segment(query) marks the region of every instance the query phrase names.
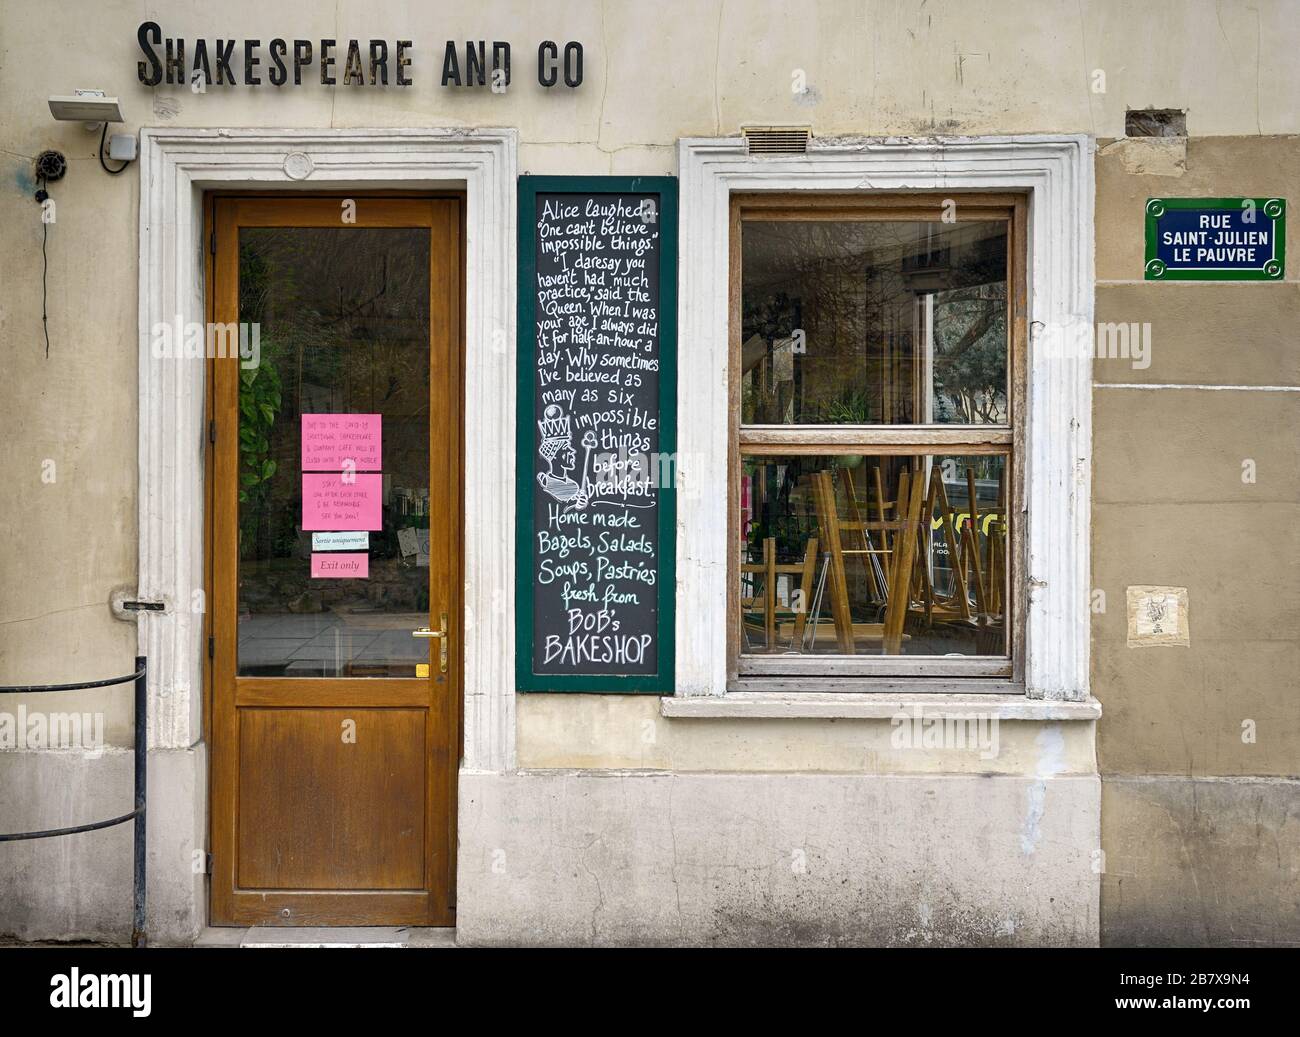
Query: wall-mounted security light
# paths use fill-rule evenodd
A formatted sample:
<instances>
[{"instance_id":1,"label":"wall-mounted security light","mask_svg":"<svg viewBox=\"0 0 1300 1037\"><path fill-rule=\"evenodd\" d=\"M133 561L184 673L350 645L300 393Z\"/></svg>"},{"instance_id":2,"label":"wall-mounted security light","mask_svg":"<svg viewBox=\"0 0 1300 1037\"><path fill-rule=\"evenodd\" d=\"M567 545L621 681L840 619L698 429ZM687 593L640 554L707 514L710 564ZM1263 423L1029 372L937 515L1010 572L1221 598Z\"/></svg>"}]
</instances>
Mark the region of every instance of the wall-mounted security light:
<instances>
[{"instance_id":1,"label":"wall-mounted security light","mask_svg":"<svg viewBox=\"0 0 1300 1037\"><path fill-rule=\"evenodd\" d=\"M103 90L78 89L71 95L55 95L48 98L51 113L57 121L81 121L88 130L101 132L99 159L102 168L113 176L120 173L138 156L138 142L133 134L115 134L108 142L108 158L124 163L116 169L109 167L105 161L105 141L109 124L124 122L118 98L106 96Z\"/></svg>"},{"instance_id":2,"label":"wall-mounted security light","mask_svg":"<svg viewBox=\"0 0 1300 1037\"><path fill-rule=\"evenodd\" d=\"M103 90L77 90L71 95L56 95L49 97L48 101L51 113L56 120L65 121L82 121L88 130L99 130L106 123L124 121L118 99L107 97Z\"/></svg>"}]
</instances>

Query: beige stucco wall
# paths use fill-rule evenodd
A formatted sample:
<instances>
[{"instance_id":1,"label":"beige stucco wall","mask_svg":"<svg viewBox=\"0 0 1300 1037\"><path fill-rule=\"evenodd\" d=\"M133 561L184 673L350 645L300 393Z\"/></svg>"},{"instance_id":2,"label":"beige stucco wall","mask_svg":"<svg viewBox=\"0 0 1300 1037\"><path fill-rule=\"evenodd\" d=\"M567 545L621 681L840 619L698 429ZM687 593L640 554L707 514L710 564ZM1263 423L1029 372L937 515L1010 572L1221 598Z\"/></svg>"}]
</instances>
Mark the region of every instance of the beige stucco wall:
<instances>
[{"instance_id":1,"label":"beige stucco wall","mask_svg":"<svg viewBox=\"0 0 1300 1037\"><path fill-rule=\"evenodd\" d=\"M1190 140L1181 162L1149 163L1168 175L1135 173L1121 146L1103 144L1097 161L1097 320L1151 323L1151 366L1137 370L1120 358L1095 363L1092 557L1094 586L1106 592L1107 609L1094 617L1092 683L1106 713L1098 728L1098 754L1103 781L1102 844L1106 854L1102 886L1102 938L1110 943L1273 944L1300 940L1300 898L1296 894L1300 796L1300 705L1296 700L1300 654L1300 392L1300 277L1291 258L1285 284L1136 284L1142 261L1141 205L1151 196L1280 196L1295 204L1300 184L1300 137L1240 136ZM1187 647L1128 648L1123 589L1136 583L1187 587L1191 637ZM1255 482L1243 482L1243 461L1255 462ZM1110 382L1144 388L1104 388Z\"/></svg>"},{"instance_id":2,"label":"beige stucco wall","mask_svg":"<svg viewBox=\"0 0 1300 1037\"><path fill-rule=\"evenodd\" d=\"M1107 594L1107 609L1093 620L1093 686L1107 713L1098 730L1102 773L1295 776L1300 768L1300 710L1294 694L1300 665L1300 524L1300 393L1266 389L1300 385L1300 278L1292 261L1285 284L1130 283L1142 264L1141 221L1131 218L1148 196L1295 196L1300 185L1300 137L1266 138L1238 137L1189 142L1185 172L1178 176L1133 175L1103 146L1097 165L1097 320L1151 323L1151 363L1142 370L1119 358L1095 362L1092 583ZM1188 587L1191 642L1186 648L1128 648L1123 588L1137 583ZM1243 482L1243 461L1255 462L1255 482ZM1255 721L1256 741L1242 740L1245 720ZM1117 383L1150 388L1106 388Z\"/></svg>"},{"instance_id":3,"label":"beige stucco wall","mask_svg":"<svg viewBox=\"0 0 1300 1037\"><path fill-rule=\"evenodd\" d=\"M7 108L0 124L0 191L7 218L0 222L0 334L10 363L0 396L10 434L10 492L0 500L0 525L25 531L5 549L0 596L0 680L55 680L118 668L133 654L133 631L107 613L110 588L134 582L136 172L112 179L97 169L94 135L49 117L45 97L77 87L99 86L122 98L130 131L144 125L341 126L425 124L518 126L521 170L536 173L672 173L678 136L735 133L743 123L809 122L817 134L872 133L1087 131L1104 138L1120 135L1126 106L1185 106L1192 136L1300 132L1300 71L1291 60L1300 32L1285 3L818 3L814 4L669 2L650 5L574 2L542 7L491 2L462 10L349 3L328 14L309 4L231 3L211 15L181 4L152 13L167 34L194 37L398 37L414 39L413 88L381 90L319 86L148 90L135 81L137 5L97 4L92 18L80 4L17 0L4 6L0 87ZM1132 277L1142 227L1129 208L1144 184L1121 186L1107 170L1120 167L1105 154L1099 160L1098 275ZM436 87L443 41L448 39L510 39L515 82L505 96ZM71 173L51 190L59 211L48 242L50 358L44 358L40 316L40 228L30 159L47 146L63 150L71 160ZM1198 159L1180 190L1206 187L1205 169L1218 170L1215 189L1245 192L1243 176L1271 167L1259 160L1293 156L1272 174L1276 192L1295 182L1294 149L1249 156L1228 142ZM535 42L573 38L586 44L585 81L581 89L544 91L532 81ZM806 74L809 93L795 96L789 86L796 69ZM1288 296L1275 289L1251 294L1284 309ZM1244 361L1285 382L1254 350ZM111 735L126 737L121 708L112 709ZM1108 436L1104 398L1099 401L1098 436ZM45 461L54 461L57 482L41 482ZM1295 351L1277 350L1278 363L1295 365ZM1093 92L1097 69L1105 73L1105 93ZM1234 290L1206 288L1198 303Z\"/></svg>"},{"instance_id":4,"label":"beige stucco wall","mask_svg":"<svg viewBox=\"0 0 1300 1037\"><path fill-rule=\"evenodd\" d=\"M518 762L525 769L570 768L757 772L761 771L896 774L974 774L1097 773L1092 722L1084 721L1052 722L1000 721L995 735L987 728L963 727L964 745L944 747L916 743L911 737L913 713L904 710L897 725L890 719L686 719L661 717L658 697L573 694L528 694L518 696Z\"/></svg>"},{"instance_id":5,"label":"beige stucco wall","mask_svg":"<svg viewBox=\"0 0 1300 1037\"><path fill-rule=\"evenodd\" d=\"M0 500L0 525L26 531L5 549L0 598L0 680L53 680L119 666L133 654L132 630L107 614L109 589L134 580L136 172L110 179L97 168L94 135L49 117L45 98L78 87L100 87L122 98L130 131L145 125L241 126L512 125L521 130L520 170L537 173L672 173L677 137L735 133L744 122L809 122L819 135L871 133L1086 131L1108 138L1121 134L1126 106L1185 106L1192 135L1300 132L1300 70L1291 60L1300 32L1285 3L818 3L814 4L662 2L651 5L580 2L535 6L492 2L461 9L346 3L327 13L315 5L233 2L209 13L183 4L151 11L167 34L194 37L399 37L414 39L413 88L214 87L202 96L177 88L145 89L136 80L138 5L100 4L13 0L2 15L0 192L7 218L0 222L0 334L10 363L0 398L10 436L10 492ZM442 43L449 38L512 41L514 84L505 96L436 87ZM40 316L41 228L32 194L31 158L51 146L71 158L71 173L51 190L59 211L48 242L50 358L44 358ZM541 39L579 39L586 45L585 82L577 91L544 91L533 82L533 48ZM1128 269L1115 250L1140 235L1140 221L1110 212L1103 192L1098 221L1118 235L1098 235L1099 276ZM810 92L796 97L789 88L796 69L805 72ZM58 482L42 484L42 463L54 460ZM1106 93L1093 93L1094 69L1104 71ZM1229 147L1213 161L1233 162Z\"/></svg>"},{"instance_id":6,"label":"beige stucco wall","mask_svg":"<svg viewBox=\"0 0 1300 1037\"><path fill-rule=\"evenodd\" d=\"M1300 266L1293 251L1285 285L1141 285L1142 203L1152 194L1300 196L1300 24L1294 3L1122 0L1008 2L594 2L454 5L257 3L137 5L8 0L0 16L0 345L7 362L0 389L7 485L0 513L0 683L74 679L126 670L135 651L134 628L110 617L109 592L135 581L138 170L110 178L97 167L97 137L48 117L47 95L96 86L121 97L130 132L145 126L515 126L521 173L674 173L677 138L737 133L742 123L810 123L817 135L1084 131L1097 136L1097 319L1152 322L1154 363L1140 372L1121 361L1098 361L1097 382L1300 385ZM1300 767L1297 506L1297 393L1100 389L1095 393L1093 580L1110 604L1093 622L1093 690L1106 707L1095 745L1103 776L1295 778ZM521 697L517 727L521 767L1034 773L1040 725L1002 724L1003 756L990 768L974 755L891 751L888 721L666 721L652 698ZM148 16L189 44L200 36L414 39L413 88L379 90L320 86L146 90L135 81L135 28ZM1222 793L1218 836L1247 848L1227 857L1196 836L1196 801L1179 785L1164 797L1107 794L1103 808L1103 916L1120 932L1136 932L1129 920L1156 917L1178 886L1160 879L1181 852L1204 862L1192 880L1264 860L1268 832L1251 837L1257 793ZM1140 582L1188 587L1193 637L1189 648L1129 649L1124 640L1123 587ZM435 85L446 39L511 40L515 83L505 97ZM72 168L51 190L59 218L48 230L49 359L41 336L41 223L33 195L32 157L46 147L66 152ZM1183 154L1120 142L1126 107L1184 107L1191 139ZM578 91L542 91L534 82L533 49L542 38L586 44L586 81ZM1066 724L1064 760L1071 773L1093 768L1092 724ZM85 709L109 702L109 741L129 742L129 691L79 698ZM1171 832L1153 857L1142 846L1150 810L1164 810ZM1294 818L1295 784L1269 786L1279 826ZM1275 915L1264 938L1300 932L1295 916ZM1119 895L1122 875L1141 874L1139 900ZM1259 482L1240 483L1241 460L1256 459ZM1258 741L1241 742L1241 720L1256 720ZM810 91L794 96L790 78L802 69ZM55 482L42 481L45 461L55 463ZM1258 916L1247 904L1233 918Z\"/></svg>"}]
</instances>

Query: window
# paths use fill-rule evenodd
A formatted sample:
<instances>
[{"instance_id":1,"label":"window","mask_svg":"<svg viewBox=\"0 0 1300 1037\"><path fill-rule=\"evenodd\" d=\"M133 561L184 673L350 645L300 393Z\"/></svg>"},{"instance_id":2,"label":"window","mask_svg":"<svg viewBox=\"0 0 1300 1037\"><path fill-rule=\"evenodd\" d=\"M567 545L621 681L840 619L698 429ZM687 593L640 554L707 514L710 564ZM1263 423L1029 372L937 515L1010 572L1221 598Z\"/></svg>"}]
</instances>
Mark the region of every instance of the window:
<instances>
[{"instance_id":1,"label":"window","mask_svg":"<svg viewBox=\"0 0 1300 1037\"><path fill-rule=\"evenodd\" d=\"M1016 591L1024 564L1016 511L1023 499L1025 208L1023 195L936 194L733 195L731 206L731 459L729 608L731 675L1023 677L1023 626Z\"/></svg>"}]
</instances>

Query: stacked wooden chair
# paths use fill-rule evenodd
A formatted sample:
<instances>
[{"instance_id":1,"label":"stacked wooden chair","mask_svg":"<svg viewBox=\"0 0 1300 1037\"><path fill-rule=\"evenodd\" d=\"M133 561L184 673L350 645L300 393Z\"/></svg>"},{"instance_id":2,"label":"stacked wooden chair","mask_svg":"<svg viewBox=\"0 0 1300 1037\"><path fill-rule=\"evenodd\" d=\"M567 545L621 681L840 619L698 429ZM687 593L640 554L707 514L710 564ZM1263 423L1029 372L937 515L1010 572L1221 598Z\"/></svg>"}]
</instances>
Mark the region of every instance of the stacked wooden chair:
<instances>
[{"instance_id":1,"label":"stacked wooden chair","mask_svg":"<svg viewBox=\"0 0 1300 1037\"><path fill-rule=\"evenodd\" d=\"M841 523L832 472L826 470L813 474L814 505L827 554L826 588L835 640L840 654L853 655L861 649L877 649L886 654L898 654L907 636L903 630L911 594L910 579L916 555L917 537L923 494L920 479L910 479L906 470L901 474L896 502L886 503L879 491L879 475L877 471L877 519L863 519L852 491L852 479L848 470L840 470L848 498L848 521ZM864 575L870 585L873 581L885 608L883 623L854 622L849 601L848 562L855 559L864 563ZM814 623L814 639L820 635L819 624Z\"/></svg>"},{"instance_id":2,"label":"stacked wooden chair","mask_svg":"<svg viewBox=\"0 0 1300 1037\"><path fill-rule=\"evenodd\" d=\"M1002 649L1006 565L1004 488L1000 485L997 511L981 516L973 468L965 470L969 507L961 513L951 506L939 467L934 466L928 479L903 469L893 501L885 498L880 468L872 468L870 497L859 500L850 468L817 471L806 480L819 535L806 540L803 560L778 564L775 538L764 539L761 560L740 565L751 593L740 598L747 630L769 652L823 651L833 645L837 654L899 654L913 633L947 625L974 628L980 654L998 654ZM943 536L952 577L946 592L933 586L931 574L932 538ZM853 619L850 576L859 576L867 604L881 609L880 623ZM782 605L778 596L778 577L784 573L798 579L798 595ZM846 504L840 509L836 479ZM988 527L981 549L981 522Z\"/></svg>"},{"instance_id":3,"label":"stacked wooden chair","mask_svg":"<svg viewBox=\"0 0 1300 1037\"><path fill-rule=\"evenodd\" d=\"M749 577L752 594L740 598L741 613L753 624L761 623L763 631L763 648L769 652L779 651L784 642L790 650L799 650L804 640L808 605L812 598L817 559L818 540L812 537L807 541L804 559L797 563L777 563L776 538L768 537L762 541L762 562L741 564L741 572ZM778 594L778 578L782 573L800 577L796 597L781 605Z\"/></svg>"}]
</instances>

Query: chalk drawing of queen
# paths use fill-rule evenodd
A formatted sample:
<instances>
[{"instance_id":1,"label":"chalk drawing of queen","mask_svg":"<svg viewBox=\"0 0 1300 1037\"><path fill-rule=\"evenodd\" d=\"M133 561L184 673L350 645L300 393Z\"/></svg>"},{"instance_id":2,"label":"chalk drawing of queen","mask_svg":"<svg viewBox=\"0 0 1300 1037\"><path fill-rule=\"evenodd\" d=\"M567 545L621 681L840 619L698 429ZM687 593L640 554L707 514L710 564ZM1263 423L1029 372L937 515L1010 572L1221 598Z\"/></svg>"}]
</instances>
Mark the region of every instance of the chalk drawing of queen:
<instances>
[{"instance_id":1,"label":"chalk drawing of queen","mask_svg":"<svg viewBox=\"0 0 1300 1037\"><path fill-rule=\"evenodd\" d=\"M570 419L557 404L551 404L544 409L542 418L537 422L540 435L539 454L547 464L549 470L537 473L537 479L544 492L560 503L571 503L579 509L586 508L587 498L581 485L568 476L577 466L576 452L572 444Z\"/></svg>"}]
</instances>

